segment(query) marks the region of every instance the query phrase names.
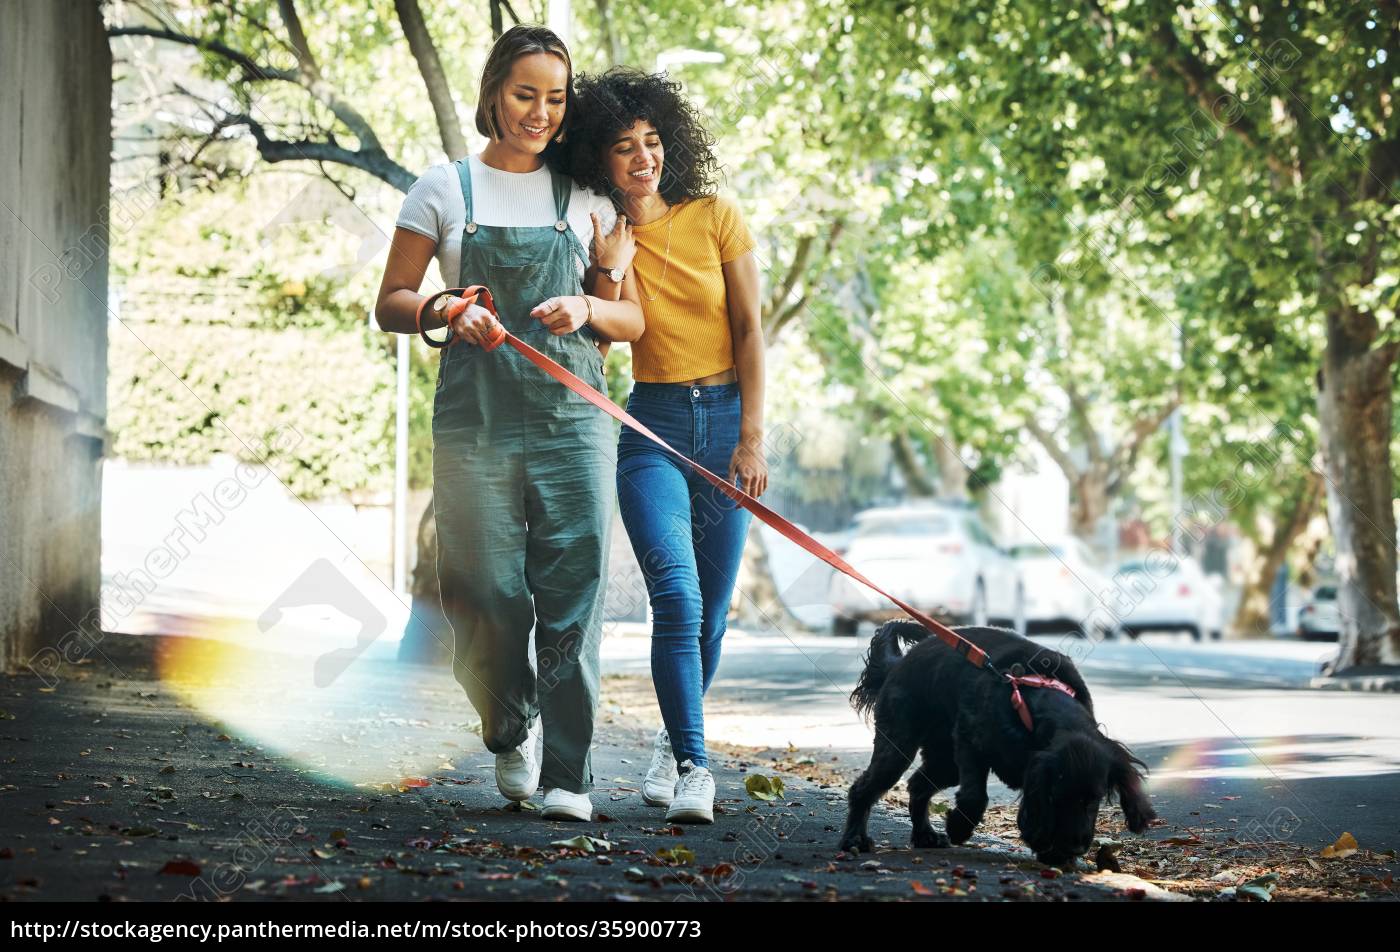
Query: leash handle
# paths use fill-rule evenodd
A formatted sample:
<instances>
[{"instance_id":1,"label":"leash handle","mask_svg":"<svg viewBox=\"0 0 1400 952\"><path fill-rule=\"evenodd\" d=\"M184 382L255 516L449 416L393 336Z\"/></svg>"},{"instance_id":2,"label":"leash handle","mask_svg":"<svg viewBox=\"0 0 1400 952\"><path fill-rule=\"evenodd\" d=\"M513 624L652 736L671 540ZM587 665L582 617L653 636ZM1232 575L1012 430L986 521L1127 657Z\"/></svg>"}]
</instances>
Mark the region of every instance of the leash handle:
<instances>
[{"instance_id":1,"label":"leash handle","mask_svg":"<svg viewBox=\"0 0 1400 952\"><path fill-rule=\"evenodd\" d=\"M436 303L441 297L456 297L442 308L450 329L450 320L478 302L497 319L496 327L498 331L484 348L487 352L496 349L505 339L506 331L500 324L492 296L486 286L472 286L465 288L455 288L439 291L424 298L416 309L415 320L419 335L428 346L434 349L443 349L459 343L460 339L453 330L447 341L435 341L427 336L421 320L426 309L437 310Z\"/></svg>"},{"instance_id":2,"label":"leash handle","mask_svg":"<svg viewBox=\"0 0 1400 952\"><path fill-rule=\"evenodd\" d=\"M678 460L688 466L726 496L804 550L886 598L977 667L988 667L988 657L984 651L933 617L887 592L836 554L755 498L682 454L607 397L550 358L509 332L498 323L499 332L486 350L493 350L502 343L507 343L543 371L605 413L649 439ZM495 315L495 308L488 290L482 285L463 289L452 289L430 296L423 304L444 294L457 294L469 304L478 301Z\"/></svg>"}]
</instances>

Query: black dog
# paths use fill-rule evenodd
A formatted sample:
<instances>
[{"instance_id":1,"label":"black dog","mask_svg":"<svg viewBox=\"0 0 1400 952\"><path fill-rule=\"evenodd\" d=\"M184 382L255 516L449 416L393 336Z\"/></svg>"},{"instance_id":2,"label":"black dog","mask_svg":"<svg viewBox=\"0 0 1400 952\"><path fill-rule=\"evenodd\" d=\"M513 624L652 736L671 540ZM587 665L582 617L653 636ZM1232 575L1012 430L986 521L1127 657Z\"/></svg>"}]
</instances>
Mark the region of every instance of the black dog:
<instances>
[{"instance_id":1,"label":"black dog","mask_svg":"<svg viewBox=\"0 0 1400 952\"><path fill-rule=\"evenodd\" d=\"M1069 658L1004 629L965 626L954 630L986 652L998 672L1051 676L1073 688L1074 697L1046 686L1020 688L1034 728L1028 731L1012 703L1012 685L985 669L978 668L915 622L895 621L884 624L872 639L866 667L850 699L858 713L875 715L876 736L870 765L849 790L849 813L840 848L851 853L873 849L866 827L873 804L899 780L920 750L923 762L908 781L914 847L943 847L966 842L985 814L989 770L1022 795L1018 824L1024 842L1046 865L1061 865L1086 852L1092 844L1100 802L1116 792L1130 830L1141 833L1156 816L1142 788L1144 763L1099 731L1087 686ZM946 814L946 835L932 829L926 810L937 790L957 785L956 806ZM914 646L901 654L900 642Z\"/></svg>"}]
</instances>

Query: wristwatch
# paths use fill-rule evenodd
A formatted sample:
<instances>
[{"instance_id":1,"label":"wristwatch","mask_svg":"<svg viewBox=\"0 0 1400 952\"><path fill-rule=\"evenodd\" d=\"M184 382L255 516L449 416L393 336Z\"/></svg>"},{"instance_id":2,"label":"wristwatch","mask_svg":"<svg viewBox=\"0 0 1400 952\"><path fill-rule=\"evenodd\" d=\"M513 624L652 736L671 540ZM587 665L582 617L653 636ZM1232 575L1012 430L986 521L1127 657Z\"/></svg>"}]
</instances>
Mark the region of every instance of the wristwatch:
<instances>
[{"instance_id":1,"label":"wristwatch","mask_svg":"<svg viewBox=\"0 0 1400 952\"><path fill-rule=\"evenodd\" d=\"M599 268L601 273L605 275L616 284L620 284L624 279L625 273L623 270L614 268L603 268L600 264Z\"/></svg>"}]
</instances>

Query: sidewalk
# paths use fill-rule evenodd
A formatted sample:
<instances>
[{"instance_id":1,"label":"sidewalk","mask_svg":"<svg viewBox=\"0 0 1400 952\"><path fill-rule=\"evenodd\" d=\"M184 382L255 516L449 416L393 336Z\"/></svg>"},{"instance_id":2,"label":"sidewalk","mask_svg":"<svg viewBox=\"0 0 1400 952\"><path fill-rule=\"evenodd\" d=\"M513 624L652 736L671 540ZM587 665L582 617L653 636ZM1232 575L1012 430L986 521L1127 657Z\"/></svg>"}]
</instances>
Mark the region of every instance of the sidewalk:
<instances>
[{"instance_id":1,"label":"sidewalk","mask_svg":"<svg viewBox=\"0 0 1400 952\"><path fill-rule=\"evenodd\" d=\"M201 898L599 900L1119 899L1153 897L1155 888L1131 877L1098 881L1072 873L1049 879L1019 846L987 836L966 849L910 851L907 816L880 807L870 831L886 848L872 856L839 857L835 847L845 815L844 792L799 752L787 752L785 764L808 763L780 774L737 747L715 757L719 794L714 826L667 827L662 811L643 805L638 789L647 765L655 716L633 678L605 678L594 757L596 821L573 825L543 821L533 808L509 809L494 788L492 759L473 732L472 709L447 671L361 659L338 672L332 659L257 652L207 640L109 635L83 663L63 667L49 684L33 676L4 676L0 736L11 755L0 772L0 898L8 900ZM782 778L786 792L772 803L748 797L743 778L758 773Z\"/></svg>"}]
</instances>

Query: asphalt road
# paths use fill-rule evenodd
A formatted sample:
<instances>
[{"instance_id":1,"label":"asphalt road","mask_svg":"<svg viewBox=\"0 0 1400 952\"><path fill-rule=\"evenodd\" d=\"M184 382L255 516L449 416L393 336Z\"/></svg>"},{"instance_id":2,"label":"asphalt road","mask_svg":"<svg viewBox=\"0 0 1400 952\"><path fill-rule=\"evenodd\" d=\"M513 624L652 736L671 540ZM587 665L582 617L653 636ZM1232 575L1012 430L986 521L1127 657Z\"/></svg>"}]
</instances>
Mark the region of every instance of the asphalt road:
<instances>
[{"instance_id":1,"label":"asphalt road","mask_svg":"<svg viewBox=\"0 0 1400 952\"><path fill-rule=\"evenodd\" d=\"M1108 734L1128 744L1151 768L1150 786L1159 814L1178 825L1214 830L1239 830L1243 839L1295 841L1320 848L1350 831L1364 847L1384 851L1400 844L1400 696L1321 691L1305 687L1332 647L1283 642L1196 644L1166 634L1141 641L1078 646L1078 663L1095 693L1095 706ZM727 741L769 747L797 747L857 771L868 761L871 732L850 710L846 697L856 681L869 630L856 639L816 635L782 636L735 635L727 640L720 674L707 701L707 735ZM649 646L645 637L613 637L604 642L605 671L646 673ZM1015 794L997 783L993 798L1010 802ZM1075 649L1057 638L1038 639L1066 651Z\"/></svg>"}]
</instances>

